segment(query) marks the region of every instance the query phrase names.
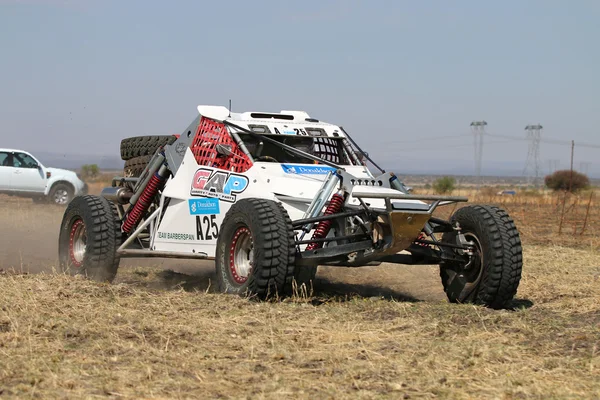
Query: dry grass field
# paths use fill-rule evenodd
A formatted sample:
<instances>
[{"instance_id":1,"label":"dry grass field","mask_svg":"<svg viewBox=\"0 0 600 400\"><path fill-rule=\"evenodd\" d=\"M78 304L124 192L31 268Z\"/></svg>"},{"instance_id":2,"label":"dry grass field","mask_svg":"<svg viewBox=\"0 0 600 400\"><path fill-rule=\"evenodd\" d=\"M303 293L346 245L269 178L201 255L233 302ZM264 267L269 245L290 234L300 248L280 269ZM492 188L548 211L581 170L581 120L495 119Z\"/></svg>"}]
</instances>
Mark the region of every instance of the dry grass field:
<instances>
[{"instance_id":1,"label":"dry grass field","mask_svg":"<svg viewBox=\"0 0 600 400\"><path fill-rule=\"evenodd\" d=\"M508 199L489 198L492 202L504 204L516 221L524 242L524 274L512 310L495 311L476 306L447 304L435 266L414 267L385 265L358 269L320 268L312 295L262 303L212 292L213 268L188 263L124 261L114 285L101 284L54 273L58 227L63 211L56 207L35 207L29 200L0 199L0 398L461 398L536 399L600 398L600 206L592 200L586 230L580 235L587 200L567 199L566 207L573 203L559 236L555 198L519 196Z\"/></svg>"}]
</instances>

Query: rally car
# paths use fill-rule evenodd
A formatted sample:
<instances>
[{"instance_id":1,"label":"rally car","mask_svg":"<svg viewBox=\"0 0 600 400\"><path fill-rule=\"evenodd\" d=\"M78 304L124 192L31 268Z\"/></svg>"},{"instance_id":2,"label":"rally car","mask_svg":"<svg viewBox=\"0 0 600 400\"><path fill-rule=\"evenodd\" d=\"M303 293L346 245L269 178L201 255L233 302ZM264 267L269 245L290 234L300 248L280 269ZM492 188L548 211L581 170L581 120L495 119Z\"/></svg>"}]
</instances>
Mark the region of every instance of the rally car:
<instances>
[{"instance_id":1,"label":"rally car","mask_svg":"<svg viewBox=\"0 0 600 400\"><path fill-rule=\"evenodd\" d=\"M60 264L65 271L111 282L116 275L120 259L126 257L157 257L214 260L219 288L222 292L250 295L260 298L289 295L296 288L311 284L319 265L355 267L385 263L439 265L442 284L450 301L475 303L494 308L508 307L516 293L522 270L522 249L518 231L509 215L501 208L485 205L460 207L448 221L432 215L438 207L468 201L464 197L412 195L395 174L383 170L359 147L342 127L311 118L306 112L297 111L232 113L230 109L218 106L198 106L198 115L182 134L170 136L141 136L124 139L121 144L121 156L126 162L124 177L114 177L111 187L104 188L100 196L83 196L75 198L66 209L60 230L59 247ZM367 164L371 164L380 171L372 173Z\"/></svg>"}]
</instances>

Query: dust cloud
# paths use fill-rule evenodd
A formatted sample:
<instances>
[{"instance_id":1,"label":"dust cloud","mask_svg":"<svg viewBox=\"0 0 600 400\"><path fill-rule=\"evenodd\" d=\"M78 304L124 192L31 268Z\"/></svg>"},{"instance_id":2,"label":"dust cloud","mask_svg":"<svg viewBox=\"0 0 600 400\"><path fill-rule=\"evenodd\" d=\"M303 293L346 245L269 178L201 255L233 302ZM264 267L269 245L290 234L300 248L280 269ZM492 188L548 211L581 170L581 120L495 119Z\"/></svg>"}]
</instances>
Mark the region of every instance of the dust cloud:
<instances>
[{"instance_id":1,"label":"dust cloud","mask_svg":"<svg viewBox=\"0 0 600 400\"><path fill-rule=\"evenodd\" d=\"M0 196L0 270L24 273L50 273L58 270L58 236L64 208L46 204L34 204L31 200L4 196ZM356 268L320 267L314 287L314 295L357 295L367 297L381 297L391 298L401 301L439 301L445 299L437 268L433 266L410 266L383 264L381 266ZM162 270L167 273L152 274L153 282L146 282L147 286L160 289L171 287L179 281L185 281L188 289L199 290L214 290L215 273L213 262L190 260L155 259L123 259L115 282L136 283L136 277L143 277L131 272L147 267Z\"/></svg>"}]
</instances>

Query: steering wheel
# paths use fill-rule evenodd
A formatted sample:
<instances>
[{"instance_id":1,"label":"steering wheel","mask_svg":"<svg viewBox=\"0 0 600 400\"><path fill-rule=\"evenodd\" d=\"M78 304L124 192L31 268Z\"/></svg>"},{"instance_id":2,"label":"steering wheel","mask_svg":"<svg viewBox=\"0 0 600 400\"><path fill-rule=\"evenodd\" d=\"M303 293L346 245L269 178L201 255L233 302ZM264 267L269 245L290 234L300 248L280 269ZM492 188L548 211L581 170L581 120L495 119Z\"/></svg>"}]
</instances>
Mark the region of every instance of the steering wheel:
<instances>
[{"instance_id":1,"label":"steering wheel","mask_svg":"<svg viewBox=\"0 0 600 400\"><path fill-rule=\"evenodd\" d=\"M274 158L275 157L267 156L261 156L256 158L256 161L274 162L278 163L279 161Z\"/></svg>"}]
</instances>

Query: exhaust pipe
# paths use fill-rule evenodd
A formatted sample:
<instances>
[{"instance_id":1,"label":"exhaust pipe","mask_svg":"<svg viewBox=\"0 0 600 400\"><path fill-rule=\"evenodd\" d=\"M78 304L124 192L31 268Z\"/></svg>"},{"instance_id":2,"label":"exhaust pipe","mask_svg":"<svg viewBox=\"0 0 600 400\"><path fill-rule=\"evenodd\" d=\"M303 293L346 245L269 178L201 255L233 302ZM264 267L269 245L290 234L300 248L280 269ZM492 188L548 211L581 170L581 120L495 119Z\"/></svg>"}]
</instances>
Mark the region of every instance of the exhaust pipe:
<instances>
[{"instance_id":1,"label":"exhaust pipe","mask_svg":"<svg viewBox=\"0 0 600 400\"><path fill-rule=\"evenodd\" d=\"M130 188L126 187L107 187L102 190L100 195L110 201L114 203L127 204L132 197L133 193Z\"/></svg>"}]
</instances>

